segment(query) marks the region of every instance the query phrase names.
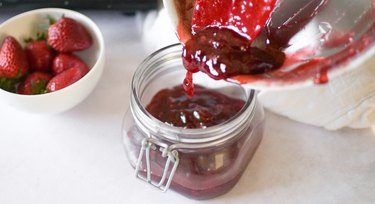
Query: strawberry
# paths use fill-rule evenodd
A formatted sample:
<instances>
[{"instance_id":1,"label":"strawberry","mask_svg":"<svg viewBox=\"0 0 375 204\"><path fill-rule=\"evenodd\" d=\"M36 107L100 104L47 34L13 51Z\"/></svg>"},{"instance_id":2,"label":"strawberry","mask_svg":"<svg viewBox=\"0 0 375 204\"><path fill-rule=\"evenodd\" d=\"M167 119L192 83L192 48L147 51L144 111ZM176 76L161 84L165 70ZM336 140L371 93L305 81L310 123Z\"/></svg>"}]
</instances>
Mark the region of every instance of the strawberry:
<instances>
[{"instance_id":1,"label":"strawberry","mask_svg":"<svg viewBox=\"0 0 375 204\"><path fill-rule=\"evenodd\" d=\"M32 41L27 44L25 49L27 57L29 61L31 68L35 71L42 71L47 72L49 71L54 57L54 53L52 49L49 48L46 41L44 40L38 40L36 41Z\"/></svg>"},{"instance_id":2,"label":"strawberry","mask_svg":"<svg viewBox=\"0 0 375 204\"><path fill-rule=\"evenodd\" d=\"M27 95L41 94L46 93L46 87L48 83L52 77L50 74L42 72L33 72L26 77L24 81L21 82L18 87L17 93Z\"/></svg>"},{"instance_id":3,"label":"strawberry","mask_svg":"<svg viewBox=\"0 0 375 204\"><path fill-rule=\"evenodd\" d=\"M78 57L72 54L66 54L62 53L58 55L53 59L52 68L51 67L53 75L57 75L65 70L66 70L74 66L77 66L84 70L89 70L88 66Z\"/></svg>"},{"instance_id":4,"label":"strawberry","mask_svg":"<svg viewBox=\"0 0 375 204\"><path fill-rule=\"evenodd\" d=\"M275 6L277 0L196 0L195 8L193 12L192 26L192 30L194 34L207 27L223 27L232 29L247 38L248 40L253 41L258 35L264 26Z\"/></svg>"},{"instance_id":5,"label":"strawberry","mask_svg":"<svg viewBox=\"0 0 375 204\"><path fill-rule=\"evenodd\" d=\"M29 67L27 59L25 52L19 43L15 38L11 36L6 36L1 47L0 54L0 78L4 77L5 78L19 78L25 75L28 71Z\"/></svg>"},{"instance_id":6,"label":"strawberry","mask_svg":"<svg viewBox=\"0 0 375 204\"><path fill-rule=\"evenodd\" d=\"M47 91L49 92L53 92L64 88L74 83L83 77L88 71L90 70L83 67L78 66L74 66L70 68L53 77L47 85Z\"/></svg>"},{"instance_id":7,"label":"strawberry","mask_svg":"<svg viewBox=\"0 0 375 204\"><path fill-rule=\"evenodd\" d=\"M92 39L89 33L85 28L85 27L75 20L67 17L62 17L48 28L48 32L47 41L50 46L59 52L69 52L80 51L89 48L92 44Z\"/></svg>"}]
</instances>

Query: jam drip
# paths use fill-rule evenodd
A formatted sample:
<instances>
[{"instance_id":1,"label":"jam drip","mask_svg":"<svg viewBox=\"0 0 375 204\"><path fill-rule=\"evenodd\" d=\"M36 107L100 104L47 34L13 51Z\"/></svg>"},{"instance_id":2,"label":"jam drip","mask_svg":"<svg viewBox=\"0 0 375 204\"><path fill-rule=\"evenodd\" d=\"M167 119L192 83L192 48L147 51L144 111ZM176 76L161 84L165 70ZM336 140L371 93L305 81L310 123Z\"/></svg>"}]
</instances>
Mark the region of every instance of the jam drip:
<instances>
[{"instance_id":1,"label":"jam drip","mask_svg":"<svg viewBox=\"0 0 375 204\"><path fill-rule=\"evenodd\" d=\"M163 122L177 127L192 128L204 128L219 124L224 122L231 118L241 110L245 102L242 100L231 98L223 94L205 88L200 86L195 86L195 94L190 98L186 95L183 86L177 86L170 89L164 89L158 92L152 99L150 103L146 108L147 111L156 118Z\"/></svg>"}]
</instances>

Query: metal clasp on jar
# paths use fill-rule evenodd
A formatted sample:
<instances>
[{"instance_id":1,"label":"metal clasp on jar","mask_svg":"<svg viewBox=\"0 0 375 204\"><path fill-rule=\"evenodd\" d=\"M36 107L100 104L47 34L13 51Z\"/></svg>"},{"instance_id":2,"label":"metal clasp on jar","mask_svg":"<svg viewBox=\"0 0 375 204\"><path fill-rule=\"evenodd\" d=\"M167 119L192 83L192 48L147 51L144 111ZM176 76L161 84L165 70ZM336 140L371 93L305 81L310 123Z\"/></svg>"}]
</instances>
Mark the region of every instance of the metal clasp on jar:
<instances>
[{"instance_id":1,"label":"metal clasp on jar","mask_svg":"<svg viewBox=\"0 0 375 204\"><path fill-rule=\"evenodd\" d=\"M179 163L178 150L172 149L166 144L158 140L149 137L142 140L142 145L136 165L135 170L135 176L140 179L146 182L164 192L168 190L176 170ZM163 158L167 158L164 168L162 176L159 182L153 182L151 176L150 149L154 149L157 145L160 147L161 154ZM146 178L140 175L141 168L140 167L145 154L146 166ZM170 171L169 176L168 175L171 163L173 163L173 167Z\"/></svg>"}]
</instances>

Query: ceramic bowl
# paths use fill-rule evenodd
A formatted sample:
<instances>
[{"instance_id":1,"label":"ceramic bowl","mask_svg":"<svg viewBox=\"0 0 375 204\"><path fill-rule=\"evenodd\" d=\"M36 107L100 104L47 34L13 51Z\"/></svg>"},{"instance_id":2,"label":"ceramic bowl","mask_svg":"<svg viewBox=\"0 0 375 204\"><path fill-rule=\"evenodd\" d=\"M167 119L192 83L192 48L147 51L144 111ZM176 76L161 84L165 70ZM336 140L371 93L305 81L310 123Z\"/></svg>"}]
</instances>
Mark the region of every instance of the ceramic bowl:
<instances>
[{"instance_id":1,"label":"ceramic bowl","mask_svg":"<svg viewBox=\"0 0 375 204\"><path fill-rule=\"evenodd\" d=\"M265 30L275 30L282 34L286 34L285 28L297 30L295 34L288 36L288 45L281 50L286 54L286 60L283 66L274 71L263 74L235 76L227 80L238 83L251 89L265 90L286 89L308 87L318 84L324 84L328 81L335 79L339 79L345 73L351 72L355 69L362 68L366 63L375 64L375 13L372 2L367 0L359 0L354 4L349 0L320 0L308 3L297 0L282 0L275 8L270 18ZM184 19L190 19L194 8L196 8L193 4L196 0L178 1L163 0L164 6L167 12L169 19L177 33L182 33L183 35L192 34L185 27L189 27ZM268 36L262 32L265 40ZM187 10L176 9L178 8L187 8ZM176 3L183 5L176 6ZM284 38L281 34L279 37Z\"/></svg>"},{"instance_id":2,"label":"ceramic bowl","mask_svg":"<svg viewBox=\"0 0 375 204\"><path fill-rule=\"evenodd\" d=\"M63 16L72 18L79 22L88 30L91 35L93 40L93 44L88 50L73 53L80 57L90 68L90 71L82 78L78 81L67 87L57 91L49 93L37 95L24 95L8 92L0 89L0 103L5 104L13 108L23 111L34 113L57 113L65 111L75 106L81 102L93 91L99 80L102 74L104 66L104 54L105 50L103 36L97 25L88 17L78 12L70 10L57 8L46 8L42 9L32 10L15 16L2 23L0 26L0 41L1 43L6 36L10 35L14 37L20 42L22 46L25 46L24 41L25 38L35 35L37 27L48 15L58 19Z\"/></svg>"}]
</instances>

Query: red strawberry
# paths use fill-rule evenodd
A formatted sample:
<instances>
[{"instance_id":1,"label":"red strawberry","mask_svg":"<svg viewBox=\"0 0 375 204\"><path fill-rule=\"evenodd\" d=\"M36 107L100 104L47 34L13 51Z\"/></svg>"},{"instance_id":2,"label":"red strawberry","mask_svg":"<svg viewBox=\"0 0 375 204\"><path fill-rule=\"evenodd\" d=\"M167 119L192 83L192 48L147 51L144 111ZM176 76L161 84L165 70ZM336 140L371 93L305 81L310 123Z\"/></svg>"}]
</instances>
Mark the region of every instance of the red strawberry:
<instances>
[{"instance_id":1,"label":"red strawberry","mask_svg":"<svg viewBox=\"0 0 375 204\"><path fill-rule=\"evenodd\" d=\"M264 26L275 6L277 0L196 0L195 9L193 13L192 26L193 33L196 33L207 27L223 27L232 29L252 41L256 38Z\"/></svg>"},{"instance_id":2,"label":"red strawberry","mask_svg":"<svg viewBox=\"0 0 375 204\"><path fill-rule=\"evenodd\" d=\"M84 70L88 70L89 69L87 65L78 57L72 54L62 54L64 53L57 55L54 59L52 65L52 73L55 75L57 75L65 70L66 70L74 66L76 66L80 67Z\"/></svg>"},{"instance_id":3,"label":"red strawberry","mask_svg":"<svg viewBox=\"0 0 375 204\"><path fill-rule=\"evenodd\" d=\"M46 41L44 40L39 40L35 41L32 41L27 44L25 49L31 68L35 71L42 71L47 72L49 71L54 57L54 53L48 46Z\"/></svg>"},{"instance_id":4,"label":"red strawberry","mask_svg":"<svg viewBox=\"0 0 375 204\"><path fill-rule=\"evenodd\" d=\"M78 22L73 19L67 17L63 17L48 28L48 35L47 40L49 45L56 50L60 52L71 52L83 50L89 48L92 44L92 39L89 33L85 28L85 27Z\"/></svg>"},{"instance_id":5,"label":"red strawberry","mask_svg":"<svg viewBox=\"0 0 375 204\"><path fill-rule=\"evenodd\" d=\"M19 43L15 38L11 36L7 36L4 40L0 51L0 77L9 78L19 78L23 76L27 73L29 67L26 55L24 51Z\"/></svg>"},{"instance_id":6,"label":"red strawberry","mask_svg":"<svg viewBox=\"0 0 375 204\"><path fill-rule=\"evenodd\" d=\"M83 77L88 71L90 70L79 66L74 66L70 68L53 77L50 81L47 86L47 91L49 92L53 92L64 88L74 83Z\"/></svg>"},{"instance_id":7,"label":"red strawberry","mask_svg":"<svg viewBox=\"0 0 375 204\"><path fill-rule=\"evenodd\" d=\"M34 72L30 74L26 77L26 78L18 87L17 93L27 95L41 94L46 93L46 87L48 83L52 77L50 74L42 72Z\"/></svg>"}]
</instances>

